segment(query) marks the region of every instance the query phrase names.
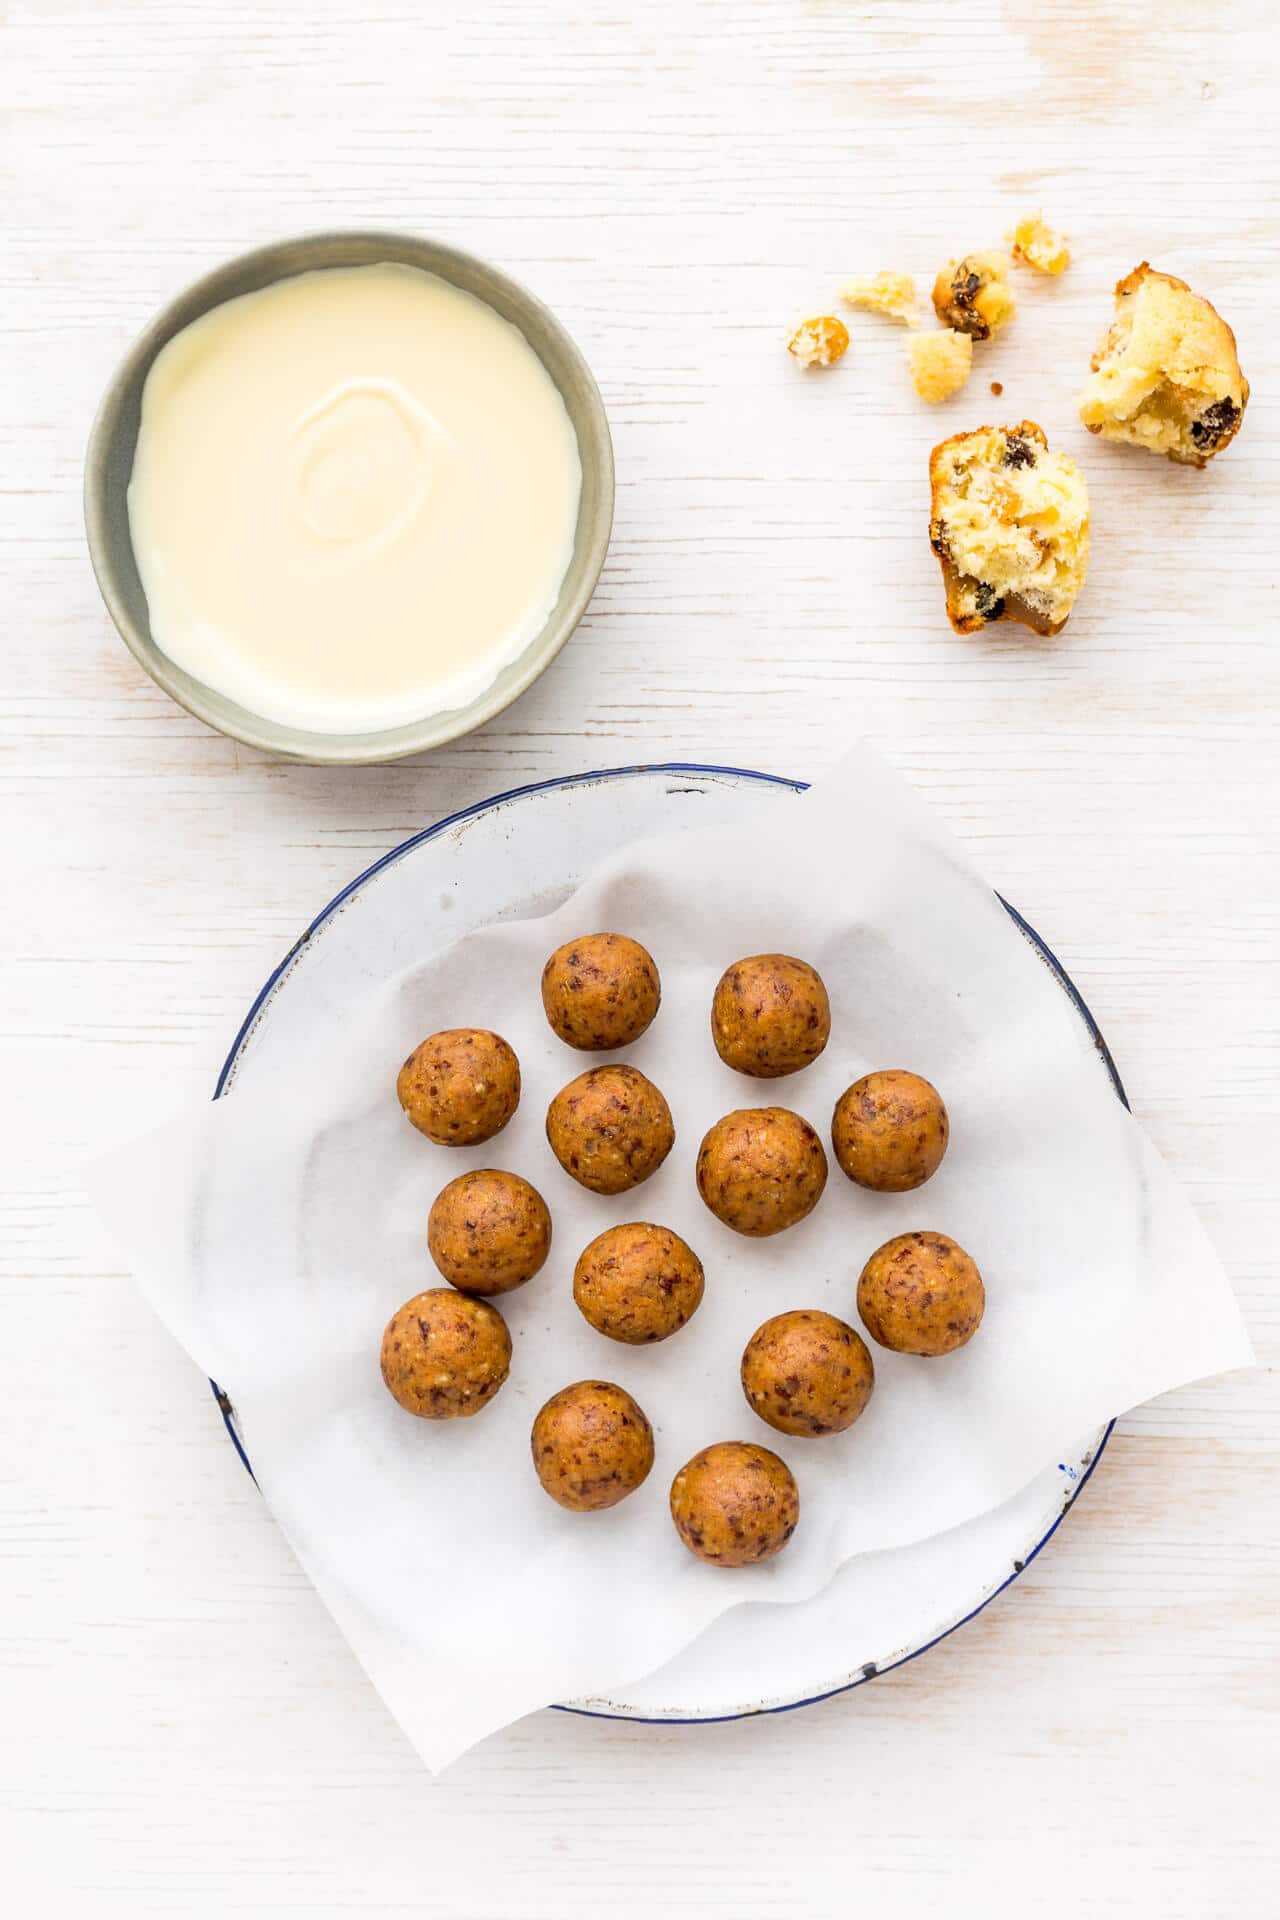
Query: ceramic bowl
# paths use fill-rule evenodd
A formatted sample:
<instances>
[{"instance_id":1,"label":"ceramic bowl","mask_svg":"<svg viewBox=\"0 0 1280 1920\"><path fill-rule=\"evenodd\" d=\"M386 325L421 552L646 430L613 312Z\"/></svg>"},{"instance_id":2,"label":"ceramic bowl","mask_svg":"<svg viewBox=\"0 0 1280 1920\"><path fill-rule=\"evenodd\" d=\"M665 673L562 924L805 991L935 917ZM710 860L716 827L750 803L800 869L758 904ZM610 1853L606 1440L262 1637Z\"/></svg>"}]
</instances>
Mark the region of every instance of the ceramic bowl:
<instances>
[{"instance_id":1,"label":"ceramic bowl","mask_svg":"<svg viewBox=\"0 0 1280 1920\"><path fill-rule=\"evenodd\" d=\"M106 606L125 643L152 678L185 708L219 731L278 756L313 763L357 764L390 760L429 749L468 733L510 705L548 666L579 622L601 571L611 530L614 493L612 444L606 415L590 369L561 323L532 294L492 265L440 242L402 234L359 231L322 233L279 242L233 259L199 280L161 312L138 339L109 385L92 428L85 470L85 521L91 559ZM563 397L577 436L583 480L573 555L555 607L540 633L479 697L461 707L376 733L315 733L285 726L258 716L192 677L167 658L156 645L131 540L126 494L139 430L142 390L155 356L172 337L207 311L234 298L308 270L395 262L424 269L474 294L519 328L544 364Z\"/></svg>"}]
</instances>

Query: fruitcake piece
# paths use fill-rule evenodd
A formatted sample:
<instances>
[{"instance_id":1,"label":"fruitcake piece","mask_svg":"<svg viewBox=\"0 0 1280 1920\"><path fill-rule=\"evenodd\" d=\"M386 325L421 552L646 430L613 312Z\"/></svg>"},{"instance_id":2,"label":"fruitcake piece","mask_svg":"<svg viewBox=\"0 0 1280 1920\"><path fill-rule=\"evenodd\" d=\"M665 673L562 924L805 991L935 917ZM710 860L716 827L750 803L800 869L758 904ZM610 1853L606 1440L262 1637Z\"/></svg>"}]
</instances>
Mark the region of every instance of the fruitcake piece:
<instances>
[{"instance_id":1,"label":"fruitcake piece","mask_svg":"<svg viewBox=\"0 0 1280 1920\"><path fill-rule=\"evenodd\" d=\"M830 367L843 356L849 346L849 335L846 326L838 317L826 315L806 320L797 326L788 339L788 350L805 368Z\"/></svg>"},{"instance_id":2,"label":"fruitcake piece","mask_svg":"<svg viewBox=\"0 0 1280 1920\"><path fill-rule=\"evenodd\" d=\"M948 262L937 277L932 294L933 304L940 323L979 342L987 340L1011 319L1016 309L1015 297L1007 275L1008 257L997 250L971 254Z\"/></svg>"},{"instance_id":3,"label":"fruitcake piece","mask_svg":"<svg viewBox=\"0 0 1280 1920\"><path fill-rule=\"evenodd\" d=\"M910 372L917 395L930 404L940 403L962 388L971 373L973 344L969 336L950 329L941 329L912 335L906 343Z\"/></svg>"},{"instance_id":4,"label":"fruitcake piece","mask_svg":"<svg viewBox=\"0 0 1280 1920\"><path fill-rule=\"evenodd\" d=\"M1207 299L1193 292L1183 280L1155 271L1144 261L1115 286L1115 316L1092 359L1093 374L1080 400L1080 416L1088 429L1106 439L1137 445L1181 463L1203 467L1237 434L1249 396L1249 385L1240 368L1234 334Z\"/></svg>"},{"instance_id":5,"label":"fruitcake piece","mask_svg":"<svg viewBox=\"0 0 1280 1920\"><path fill-rule=\"evenodd\" d=\"M1065 236L1045 222L1041 213L1023 216L1005 235L1014 262L1055 277L1061 275L1071 263L1071 255Z\"/></svg>"},{"instance_id":6,"label":"fruitcake piece","mask_svg":"<svg viewBox=\"0 0 1280 1920\"><path fill-rule=\"evenodd\" d=\"M1089 543L1089 501L1083 473L1070 457L1050 451L1042 428L1026 420L1016 427L987 426L951 437L934 448L930 458L931 506L930 543L942 566L948 616L957 633L973 633L1002 618L1010 618L1045 636L1058 633L1065 623L1086 577Z\"/></svg>"},{"instance_id":7,"label":"fruitcake piece","mask_svg":"<svg viewBox=\"0 0 1280 1920\"><path fill-rule=\"evenodd\" d=\"M884 271L872 275L854 276L840 287L841 298L851 307L876 312L914 328L921 325L913 276Z\"/></svg>"}]
</instances>

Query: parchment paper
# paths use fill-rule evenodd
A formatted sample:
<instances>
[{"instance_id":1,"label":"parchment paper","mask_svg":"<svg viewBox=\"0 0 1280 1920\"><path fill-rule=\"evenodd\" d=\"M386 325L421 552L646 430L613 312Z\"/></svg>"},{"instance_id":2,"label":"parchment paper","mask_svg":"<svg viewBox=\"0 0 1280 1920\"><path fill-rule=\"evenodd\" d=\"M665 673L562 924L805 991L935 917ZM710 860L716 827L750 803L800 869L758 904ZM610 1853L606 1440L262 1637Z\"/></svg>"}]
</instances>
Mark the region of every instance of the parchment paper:
<instances>
[{"instance_id":1,"label":"parchment paper","mask_svg":"<svg viewBox=\"0 0 1280 1920\"><path fill-rule=\"evenodd\" d=\"M862 750L817 789L745 828L684 831L624 849L549 917L483 928L403 974L336 1032L317 1032L307 1060L175 1120L93 1170L91 1190L161 1318L230 1394L260 1486L307 1572L428 1767L438 1770L486 1733L552 1700L604 1693L654 1669L740 1600L791 1602L815 1593L850 1556L904 1544L957 1525L1007 1499L1095 1425L1161 1391L1253 1358L1226 1277L1174 1180L1118 1101L1063 990L937 822L890 770ZM790 1307L823 1307L856 1324L855 1279L876 1246L911 1227L947 1231L975 1257L987 1282L987 1318L968 1348L932 1362L874 1349L878 1386L866 1415L846 1435L806 1441L773 1434L746 1408L737 1377L742 1346L762 1319ZM380 1332L401 1301L440 1280L425 1251L425 1217L438 1188L467 1167L515 1169L541 1189L555 1219L552 1257L537 1279L500 1302L515 1342L511 1378L488 1409L465 1422L420 1422L396 1407L379 1378ZM943 1091L953 1129L941 1171L917 1193L886 1197L856 1190L835 1167L815 1214L787 1234L752 1243L726 1230L701 1206L692 1170L702 1132L732 1107L787 1104L827 1133L834 1100L853 1078L882 1065L921 1071ZM591 1196L561 1172L544 1138L545 1107L558 1088L601 1057L573 1053L546 1026L538 988L543 959L562 940L607 927L648 945L662 972L663 1007L651 1031L626 1054L664 1089L676 1118L677 1144L660 1173L627 1196ZM757 1438L786 1457L801 1484L802 1520L788 1551L764 1566L733 1572L697 1564L676 1539L665 1505L673 1472L704 1443ZM528 1431L537 1408L559 1386L590 1375L620 1382L655 1424L657 1465L637 1494L605 1514L569 1515L544 1496L531 1469ZM606 1225L630 1218L668 1223L700 1252L708 1276L703 1307L674 1339L642 1350L604 1340L579 1317L570 1290L576 1253ZM766 1083L735 1076L714 1055L707 1018L716 978L734 958L778 949L816 964L832 996L833 1040L803 1074ZM498 1138L477 1149L438 1149L409 1127L394 1096L399 1062L426 1033L454 1024L495 1027L519 1052L525 1085L519 1114Z\"/></svg>"}]
</instances>

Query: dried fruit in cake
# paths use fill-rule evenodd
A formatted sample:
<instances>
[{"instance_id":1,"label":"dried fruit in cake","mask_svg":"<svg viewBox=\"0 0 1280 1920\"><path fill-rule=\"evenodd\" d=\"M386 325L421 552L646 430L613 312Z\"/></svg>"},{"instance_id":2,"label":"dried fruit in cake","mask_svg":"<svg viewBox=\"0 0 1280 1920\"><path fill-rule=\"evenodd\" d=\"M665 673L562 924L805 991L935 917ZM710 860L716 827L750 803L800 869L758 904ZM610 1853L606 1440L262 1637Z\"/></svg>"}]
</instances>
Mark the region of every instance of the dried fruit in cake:
<instances>
[{"instance_id":1,"label":"dried fruit in cake","mask_svg":"<svg viewBox=\"0 0 1280 1920\"><path fill-rule=\"evenodd\" d=\"M1071 263L1071 254L1065 236L1045 222L1041 213L1024 215L1005 235L1014 262L1055 277L1061 275Z\"/></svg>"},{"instance_id":2,"label":"dried fruit in cake","mask_svg":"<svg viewBox=\"0 0 1280 1920\"><path fill-rule=\"evenodd\" d=\"M948 616L957 633L971 633L1005 617L1047 636L1063 628L1086 577L1089 547L1089 499L1082 471L1068 456L1050 451L1042 428L1026 420L1016 427L987 426L948 438L935 447L930 458L930 543L942 567Z\"/></svg>"},{"instance_id":3,"label":"dried fruit in cake","mask_svg":"<svg viewBox=\"0 0 1280 1920\"><path fill-rule=\"evenodd\" d=\"M849 345L848 329L837 316L823 315L804 321L795 328L788 339L788 351L805 368L828 368L843 356Z\"/></svg>"},{"instance_id":4,"label":"dried fruit in cake","mask_svg":"<svg viewBox=\"0 0 1280 1920\"><path fill-rule=\"evenodd\" d=\"M1080 399L1080 416L1087 428L1103 438L1140 446L1175 461L1203 468L1238 432L1249 396L1249 385L1240 368L1234 334L1208 300L1193 292L1183 280L1157 272L1144 262L1116 285L1114 318L1092 359L1093 374Z\"/></svg>"},{"instance_id":5,"label":"dried fruit in cake","mask_svg":"<svg viewBox=\"0 0 1280 1920\"><path fill-rule=\"evenodd\" d=\"M914 334L907 340L906 347L911 376L917 395L930 404L936 404L946 400L964 386L971 372L973 344L970 336L947 328Z\"/></svg>"},{"instance_id":6,"label":"dried fruit in cake","mask_svg":"<svg viewBox=\"0 0 1280 1920\"><path fill-rule=\"evenodd\" d=\"M932 294L934 307L941 324L978 342L987 340L1011 319L1016 309L1015 297L1007 276L1008 258L998 250L971 254L948 262L937 277Z\"/></svg>"}]
</instances>

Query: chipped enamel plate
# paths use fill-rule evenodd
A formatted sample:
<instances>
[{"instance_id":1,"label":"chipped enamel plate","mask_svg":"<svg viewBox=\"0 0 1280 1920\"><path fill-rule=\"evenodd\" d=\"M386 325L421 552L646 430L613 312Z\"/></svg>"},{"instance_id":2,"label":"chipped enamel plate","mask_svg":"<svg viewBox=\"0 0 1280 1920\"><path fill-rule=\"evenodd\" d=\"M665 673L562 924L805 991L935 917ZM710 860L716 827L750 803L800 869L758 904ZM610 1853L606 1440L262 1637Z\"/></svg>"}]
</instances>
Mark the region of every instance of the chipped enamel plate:
<instances>
[{"instance_id":1,"label":"chipped enamel plate","mask_svg":"<svg viewBox=\"0 0 1280 1920\"><path fill-rule=\"evenodd\" d=\"M439 822L382 857L324 909L267 982L246 1018L217 1084L219 1098L264 1069L291 1061L362 996L434 948L494 919L526 917L554 909L597 862L626 842L679 826L723 823L793 802L805 784L741 770L666 764L583 774L514 790ZM1107 1426L993 1513L913 1546L859 1557L842 1568L820 1594L794 1605L744 1604L730 1610L666 1666L611 1696L562 1703L568 1711L663 1721L715 1720L798 1707L859 1684L922 1653L986 1606L1042 1550L1094 1468L1111 1430ZM1123 1089L1102 1037L1075 988L1043 942L1010 907L1010 917L1052 970L1093 1039L1099 1068L1123 1101ZM231 1437L248 1465L235 1425L233 1381L214 1389Z\"/></svg>"}]
</instances>

